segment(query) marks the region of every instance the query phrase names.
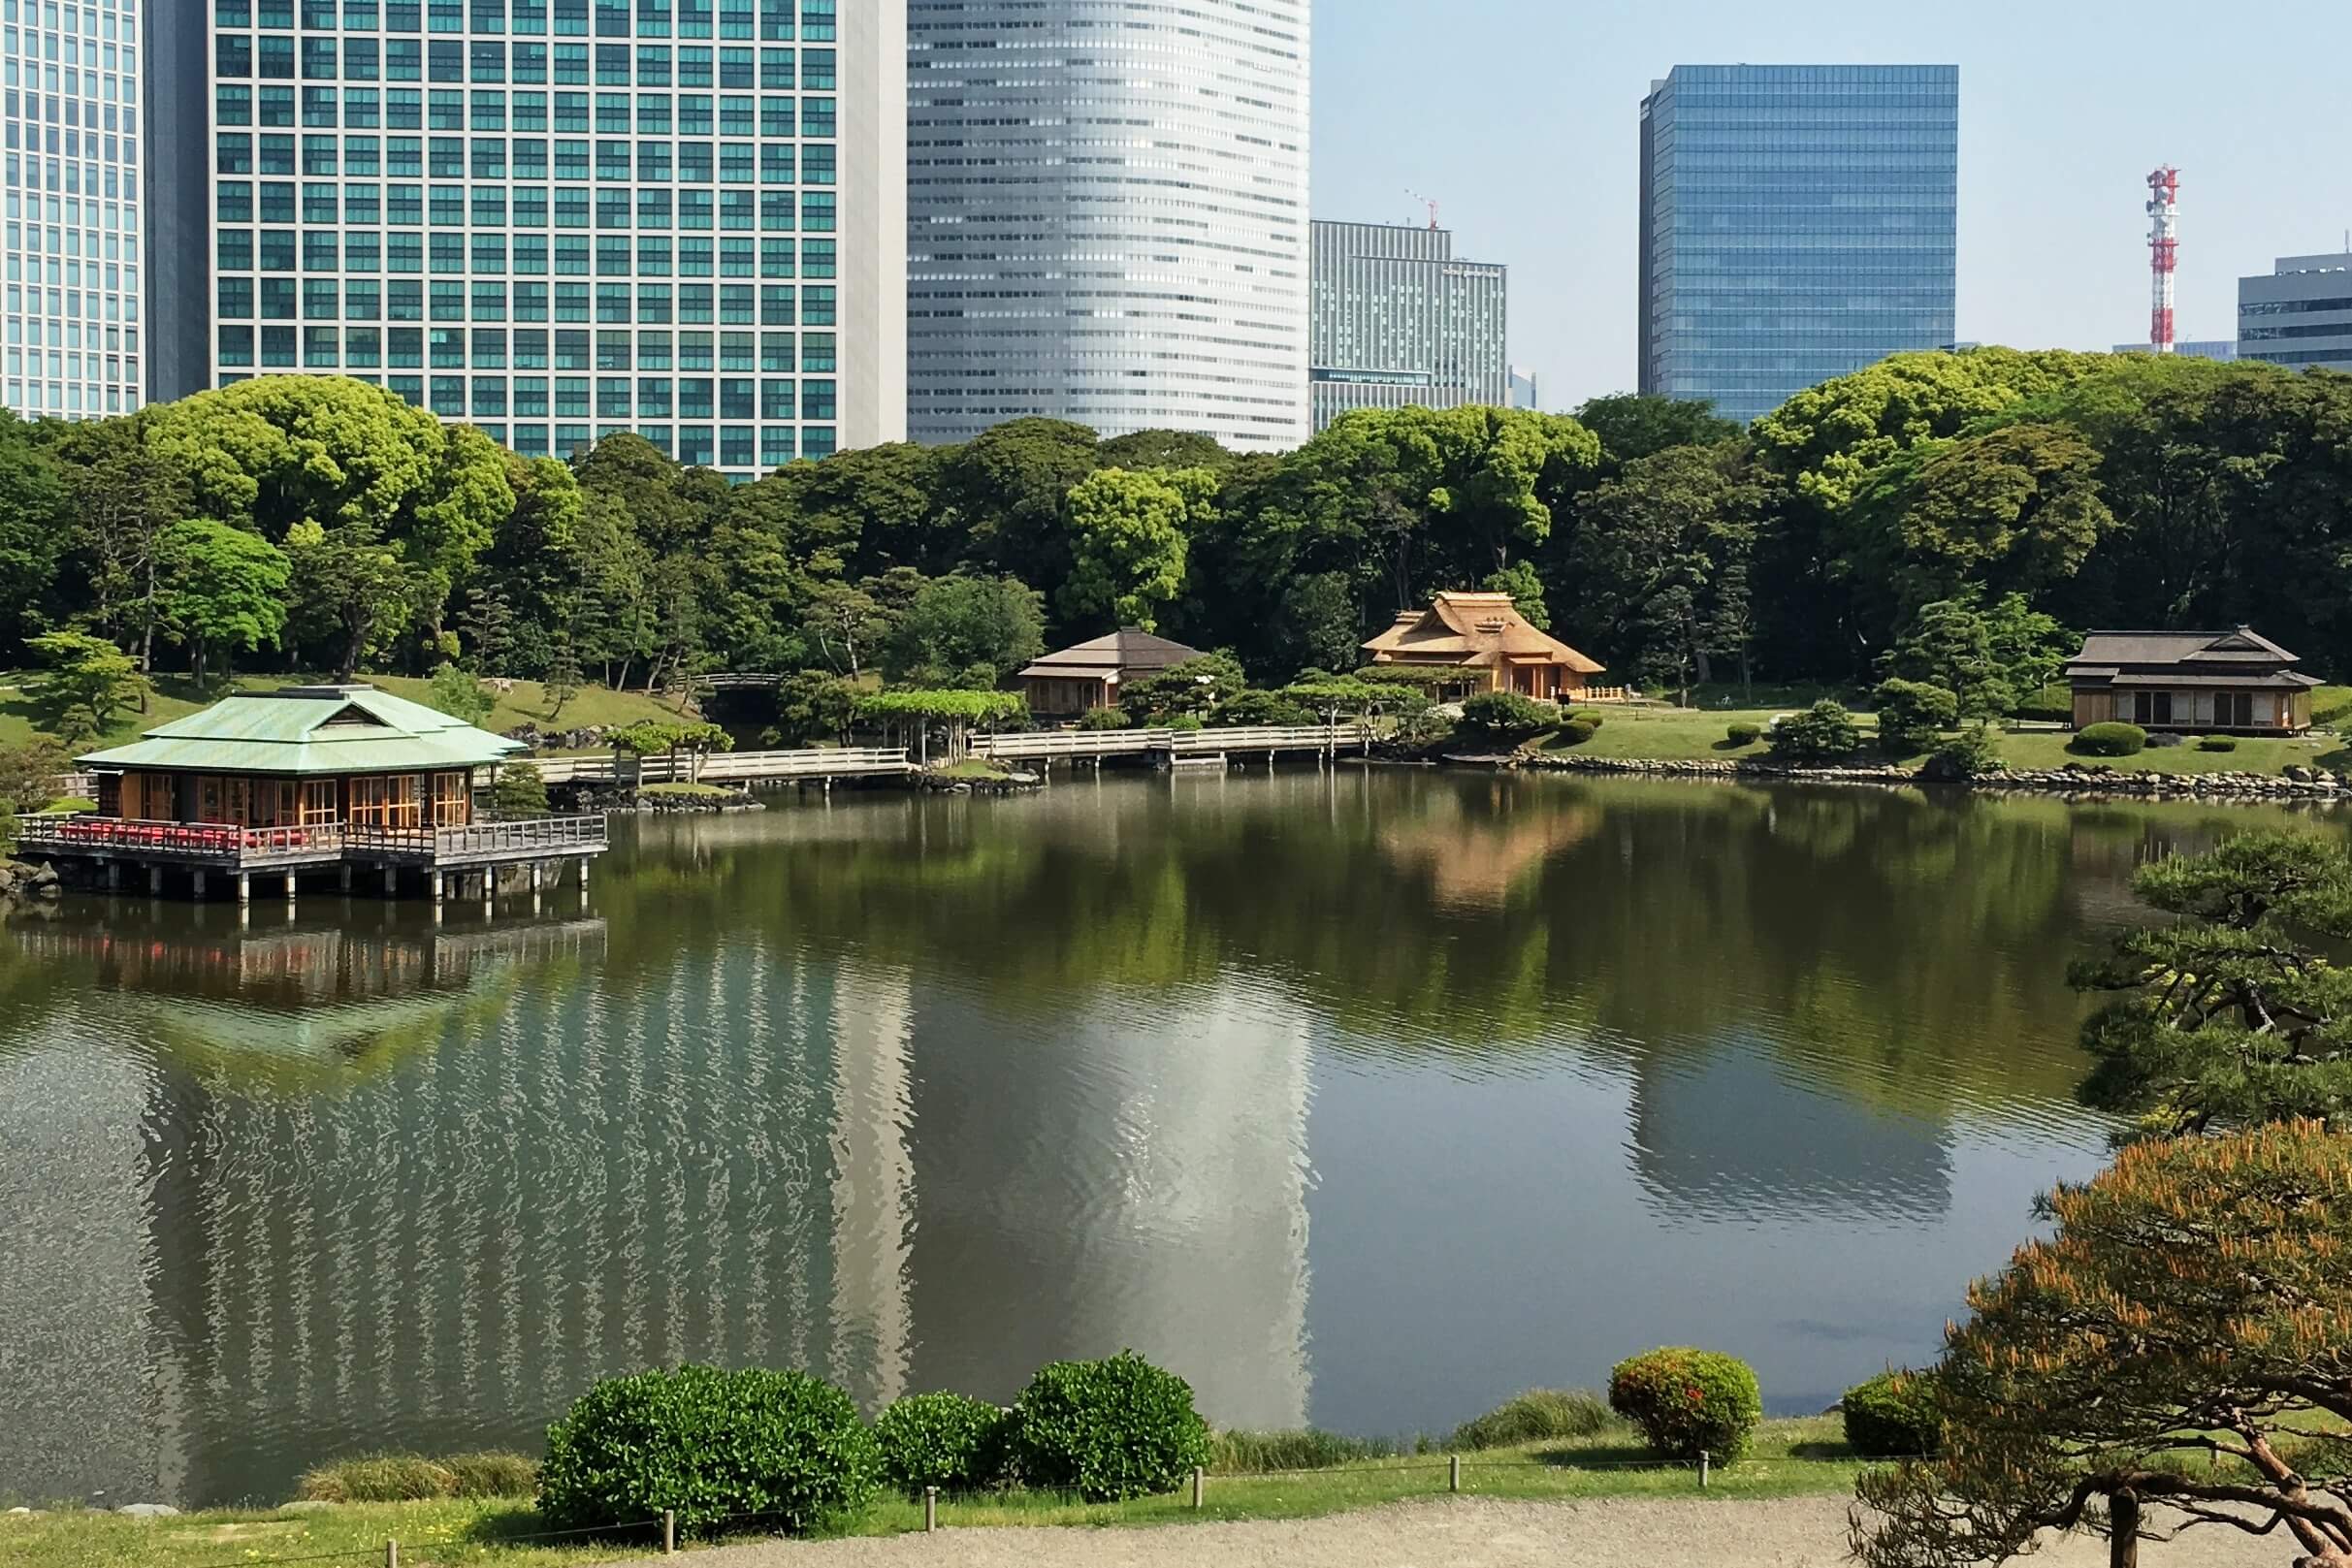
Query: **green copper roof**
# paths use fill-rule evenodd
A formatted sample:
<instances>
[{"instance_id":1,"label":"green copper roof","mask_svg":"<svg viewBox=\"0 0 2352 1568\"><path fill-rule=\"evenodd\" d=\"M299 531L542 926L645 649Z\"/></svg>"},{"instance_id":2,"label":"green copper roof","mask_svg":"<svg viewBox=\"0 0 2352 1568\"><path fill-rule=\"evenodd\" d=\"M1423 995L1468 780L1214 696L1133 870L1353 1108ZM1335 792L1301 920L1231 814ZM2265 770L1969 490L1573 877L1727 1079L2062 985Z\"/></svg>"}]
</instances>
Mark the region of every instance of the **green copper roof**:
<instances>
[{"instance_id":1,"label":"green copper roof","mask_svg":"<svg viewBox=\"0 0 2352 1568\"><path fill-rule=\"evenodd\" d=\"M367 686L286 688L275 693L240 694L149 730L140 741L78 758L85 766L237 774L306 776L452 770L494 763L525 748L434 710Z\"/></svg>"}]
</instances>

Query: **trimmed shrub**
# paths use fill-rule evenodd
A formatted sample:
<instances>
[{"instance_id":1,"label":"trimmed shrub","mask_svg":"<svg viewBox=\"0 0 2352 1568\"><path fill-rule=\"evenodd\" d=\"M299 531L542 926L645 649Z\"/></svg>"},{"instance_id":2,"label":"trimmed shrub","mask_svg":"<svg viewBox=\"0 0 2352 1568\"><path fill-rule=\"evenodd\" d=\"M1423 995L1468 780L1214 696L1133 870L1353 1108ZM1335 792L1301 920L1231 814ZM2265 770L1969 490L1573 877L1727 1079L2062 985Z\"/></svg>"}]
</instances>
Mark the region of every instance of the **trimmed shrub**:
<instances>
[{"instance_id":1,"label":"trimmed shrub","mask_svg":"<svg viewBox=\"0 0 2352 1568\"><path fill-rule=\"evenodd\" d=\"M2022 696L2014 706L2014 712L2016 718L2034 720L2067 722L2073 718L2073 696L2071 685L2053 683Z\"/></svg>"},{"instance_id":2,"label":"trimmed shrub","mask_svg":"<svg viewBox=\"0 0 2352 1568\"><path fill-rule=\"evenodd\" d=\"M875 1488L882 1465L877 1441L844 1392L799 1372L755 1368L733 1371L690 1364L604 1380L591 1389L549 1429L547 1456L540 1475L539 1509L560 1528L633 1525L674 1509L682 1531L709 1534L730 1518L752 1516L789 1534L806 1533L827 1519L862 1507Z\"/></svg>"},{"instance_id":3,"label":"trimmed shrub","mask_svg":"<svg viewBox=\"0 0 2352 1568\"><path fill-rule=\"evenodd\" d=\"M1883 749L1900 756L1928 749L1939 733L1957 722L1958 698L1951 690L1935 685L1890 678L1881 684L1873 693Z\"/></svg>"},{"instance_id":4,"label":"trimmed shrub","mask_svg":"<svg viewBox=\"0 0 2352 1568\"><path fill-rule=\"evenodd\" d=\"M1823 699L1809 709L1781 719L1770 734L1770 749L1774 758L1798 763L1832 761L1851 756L1861 747L1860 732L1849 711L1835 700Z\"/></svg>"},{"instance_id":5,"label":"trimmed shrub","mask_svg":"<svg viewBox=\"0 0 2352 1568\"><path fill-rule=\"evenodd\" d=\"M494 815L502 819L532 818L547 816L550 807L544 777L536 766L528 762L511 762L499 767L492 784L491 802Z\"/></svg>"},{"instance_id":6,"label":"trimmed shrub","mask_svg":"<svg viewBox=\"0 0 2352 1568\"><path fill-rule=\"evenodd\" d=\"M1513 692L1494 691L1477 694L1464 701L1460 728L1470 738L1498 741L1515 741L1560 722L1559 709Z\"/></svg>"},{"instance_id":7,"label":"trimmed shrub","mask_svg":"<svg viewBox=\"0 0 2352 1568\"><path fill-rule=\"evenodd\" d=\"M2238 750L2238 742L2236 738L2225 735L2210 735L2199 739L2197 743L2198 750L2208 752L2233 752Z\"/></svg>"},{"instance_id":8,"label":"trimmed shrub","mask_svg":"<svg viewBox=\"0 0 2352 1568\"><path fill-rule=\"evenodd\" d=\"M1996 740L1988 726L1980 723L1968 727L1955 736L1944 740L1927 757L1923 770L1929 779L1958 782L2004 770L2005 765L2000 758Z\"/></svg>"},{"instance_id":9,"label":"trimmed shrub","mask_svg":"<svg viewBox=\"0 0 2352 1568\"><path fill-rule=\"evenodd\" d=\"M1128 1351L1108 1360L1050 1363L1036 1374L1015 1406L1014 1458L1022 1482L1030 1487L1075 1493L1089 1501L1115 1501L1176 1489L1194 1468L1207 1464L1211 1449L1206 1424L1195 1410L1189 1384Z\"/></svg>"},{"instance_id":10,"label":"trimmed shrub","mask_svg":"<svg viewBox=\"0 0 2352 1568\"><path fill-rule=\"evenodd\" d=\"M1571 720L1561 728L1560 735L1563 744L1571 747L1583 744L1591 739L1597 727L1581 720Z\"/></svg>"},{"instance_id":11,"label":"trimmed shrub","mask_svg":"<svg viewBox=\"0 0 2352 1568\"><path fill-rule=\"evenodd\" d=\"M917 1495L932 1485L946 1491L972 1491L994 1486L1006 1478L1012 1412L951 1392L904 1395L882 1412L875 1424L886 1479L894 1487Z\"/></svg>"},{"instance_id":12,"label":"trimmed shrub","mask_svg":"<svg viewBox=\"0 0 2352 1568\"><path fill-rule=\"evenodd\" d=\"M1079 720L1077 727L1082 730L1095 731L1119 730L1133 726L1133 716L1122 708L1094 707L1087 710Z\"/></svg>"},{"instance_id":13,"label":"trimmed shrub","mask_svg":"<svg viewBox=\"0 0 2352 1568\"><path fill-rule=\"evenodd\" d=\"M1243 1474L1273 1471L1323 1469L1362 1460L1394 1456L1400 1452L1399 1445L1389 1440L1358 1438L1312 1428L1266 1431L1220 1431L1211 1436L1209 1468L1223 1474Z\"/></svg>"},{"instance_id":14,"label":"trimmed shrub","mask_svg":"<svg viewBox=\"0 0 2352 1568\"><path fill-rule=\"evenodd\" d=\"M394 1502L427 1500L459 1496L460 1478L449 1464L420 1456L388 1454L358 1456L316 1466L302 1473L296 1486L300 1500L335 1503Z\"/></svg>"},{"instance_id":15,"label":"trimmed shrub","mask_svg":"<svg viewBox=\"0 0 2352 1568\"><path fill-rule=\"evenodd\" d=\"M1848 1391L1841 1404L1847 1444L1859 1456L1872 1460L1934 1456L1942 1444L1941 1421L1930 1379L1914 1371L1886 1371Z\"/></svg>"},{"instance_id":16,"label":"trimmed shrub","mask_svg":"<svg viewBox=\"0 0 2352 1568\"><path fill-rule=\"evenodd\" d=\"M1578 707L1567 711L1564 716L1565 720L1572 723L1582 722L1596 730L1604 724L1606 716L1599 710L1588 707Z\"/></svg>"},{"instance_id":17,"label":"trimmed shrub","mask_svg":"<svg viewBox=\"0 0 2352 1568\"><path fill-rule=\"evenodd\" d=\"M1744 1454L1761 1415L1760 1392L1753 1370L1734 1357L1687 1347L1660 1348L1620 1362L1611 1373L1609 1406L1640 1428L1652 1450L1664 1457L1693 1462L1703 1451L1716 1462L1730 1462Z\"/></svg>"},{"instance_id":18,"label":"trimmed shrub","mask_svg":"<svg viewBox=\"0 0 2352 1568\"><path fill-rule=\"evenodd\" d=\"M1199 714L1184 713L1167 717L1162 726L1173 731L1194 732L1205 729L1205 721Z\"/></svg>"},{"instance_id":19,"label":"trimmed shrub","mask_svg":"<svg viewBox=\"0 0 2352 1568\"><path fill-rule=\"evenodd\" d=\"M1744 747L1753 745L1762 738L1764 731L1759 723L1743 720L1730 723L1726 730L1726 738L1733 747Z\"/></svg>"},{"instance_id":20,"label":"trimmed shrub","mask_svg":"<svg viewBox=\"0 0 2352 1568\"><path fill-rule=\"evenodd\" d=\"M1586 1391L1533 1390L1519 1394L1495 1409L1460 1425L1452 1435L1452 1449L1477 1451L1549 1439L1593 1436L1613 1423L1608 1403L1599 1395Z\"/></svg>"},{"instance_id":21,"label":"trimmed shrub","mask_svg":"<svg viewBox=\"0 0 2352 1568\"><path fill-rule=\"evenodd\" d=\"M2086 726L2076 735L2070 749L2086 755L2115 757L2133 755L2143 750L2147 742L2147 733L2137 725L2119 722L2102 722Z\"/></svg>"},{"instance_id":22,"label":"trimmed shrub","mask_svg":"<svg viewBox=\"0 0 2352 1568\"><path fill-rule=\"evenodd\" d=\"M1212 717L1212 727L1235 727L1312 724L1318 717L1305 705L1278 692L1261 689L1247 689L1236 693L1218 706Z\"/></svg>"}]
</instances>

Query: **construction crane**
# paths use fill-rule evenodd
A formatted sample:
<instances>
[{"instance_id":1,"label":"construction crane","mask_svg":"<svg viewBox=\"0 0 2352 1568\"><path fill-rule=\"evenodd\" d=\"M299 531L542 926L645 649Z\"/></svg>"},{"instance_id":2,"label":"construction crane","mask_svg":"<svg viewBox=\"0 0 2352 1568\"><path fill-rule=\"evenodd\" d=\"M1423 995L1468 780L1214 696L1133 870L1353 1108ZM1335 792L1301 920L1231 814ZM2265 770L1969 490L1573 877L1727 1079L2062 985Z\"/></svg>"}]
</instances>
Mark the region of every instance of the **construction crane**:
<instances>
[{"instance_id":1,"label":"construction crane","mask_svg":"<svg viewBox=\"0 0 2352 1568\"><path fill-rule=\"evenodd\" d=\"M1439 205L1438 201L1408 189L1406 193L1412 200L1424 204L1428 209L1430 230L1434 231L1438 229Z\"/></svg>"},{"instance_id":2,"label":"construction crane","mask_svg":"<svg viewBox=\"0 0 2352 1568\"><path fill-rule=\"evenodd\" d=\"M2175 304L2177 253L2178 172L2172 166L2161 166L2146 178L2151 197L2145 208L2152 221L2150 240L2152 272L2152 304L2150 347L2155 355L2170 355L2175 351Z\"/></svg>"}]
</instances>

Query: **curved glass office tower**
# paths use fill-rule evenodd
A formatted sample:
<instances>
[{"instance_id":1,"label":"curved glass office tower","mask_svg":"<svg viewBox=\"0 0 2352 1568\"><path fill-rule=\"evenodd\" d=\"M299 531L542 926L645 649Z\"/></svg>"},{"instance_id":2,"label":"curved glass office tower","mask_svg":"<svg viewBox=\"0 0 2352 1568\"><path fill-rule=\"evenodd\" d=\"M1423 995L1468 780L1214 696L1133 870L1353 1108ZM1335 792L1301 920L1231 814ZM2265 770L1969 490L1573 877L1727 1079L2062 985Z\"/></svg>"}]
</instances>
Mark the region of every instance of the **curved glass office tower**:
<instances>
[{"instance_id":1,"label":"curved glass office tower","mask_svg":"<svg viewBox=\"0 0 2352 1568\"><path fill-rule=\"evenodd\" d=\"M165 272L157 305L175 321L158 355L157 394L167 397L271 372L342 373L384 386L446 418L468 421L524 455L565 454L612 432L639 432L680 461L750 475L789 461L903 435L904 0L171 0L151 39L160 70L207 88L170 112L155 194Z\"/></svg>"},{"instance_id":2,"label":"curved glass office tower","mask_svg":"<svg viewBox=\"0 0 2352 1568\"><path fill-rule=\"evenodd\" d=\"M960 441L1008 419L1036 414L1073 420L1109 435L1156 427L1201 432L1240 450L1285 450L1308 436L1308 0L909 0L909 426L916 440Z\"/></svg>"}]
</instances>

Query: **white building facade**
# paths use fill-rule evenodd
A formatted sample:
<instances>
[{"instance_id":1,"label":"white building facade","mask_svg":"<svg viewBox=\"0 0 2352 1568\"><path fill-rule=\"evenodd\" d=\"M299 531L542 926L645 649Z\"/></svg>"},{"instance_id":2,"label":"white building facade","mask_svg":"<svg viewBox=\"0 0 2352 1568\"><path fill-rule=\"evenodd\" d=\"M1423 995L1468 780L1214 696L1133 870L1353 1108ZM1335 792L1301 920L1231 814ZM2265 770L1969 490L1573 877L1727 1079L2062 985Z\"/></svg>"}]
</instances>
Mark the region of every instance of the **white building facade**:
<instances>
[{"instance_id":1,"label":"white building facade","mask_svg":"<svg viewBox=\"0 0 2352 1568\"><path fill-rule=\"evenodd\" d=\"M81 419L126 412L140 405L144 379L143 325L142 0L0 0L0 176L5 178L4 363L0 399L19 414Z\"/></svg>"},{"instance_id":2,"label":"white building facade","mask_svg":"<svg viewBox=\"0 0 2352 1568\"><path fill-rule=\"evenodd\" d=\"M1514 386L1507 357L1507 268L1455 257L1453 234L1443 229L1320 220L1312 224L1310 359L1312 411L1317 432L1354 408L1508 406Z\"/></svg>"},{"instance_id":3,"label":"white building facade","mask_svg":"<svg viewBox=\"0 0 2352 1568\"><path fill-rule=\"evenodd\" d=\"M1287 450L1307 438L1309 0L909 0L909 426L916 440L956 442L1015 417L1045 416L1076 421L1108 435L1153 428L1199 432L1240 451Z\"/></svg>"},{"instance_id":4,"label":"white building facade","mask_svg":"<svg viewBox=\"0 0 2352 1568\"><path fill-rule=\"evenodd\" d=\"M2304 369L2319 368L2352 371L2352 252L2278 258L2273 272L2240 278L2239 294L2239 353L2243 359Z\"/></svg>"},{"instance_id":5,"label":"white building facade","mask_svg":"<svg viewBox=\"0 0 2352 1568\"><path fill-rule=\"evenodd\" d=\"M154 383L163 398L269 373L346 373L482 431L525 456L566 455L622 431L640 433L679 461L749 477L789 462L904 435L904 0L175 0L155 21L158 57L207 84L170 112L177 177L157 180L156 207L175 329Z\"/></svg>"}]
</instances>

